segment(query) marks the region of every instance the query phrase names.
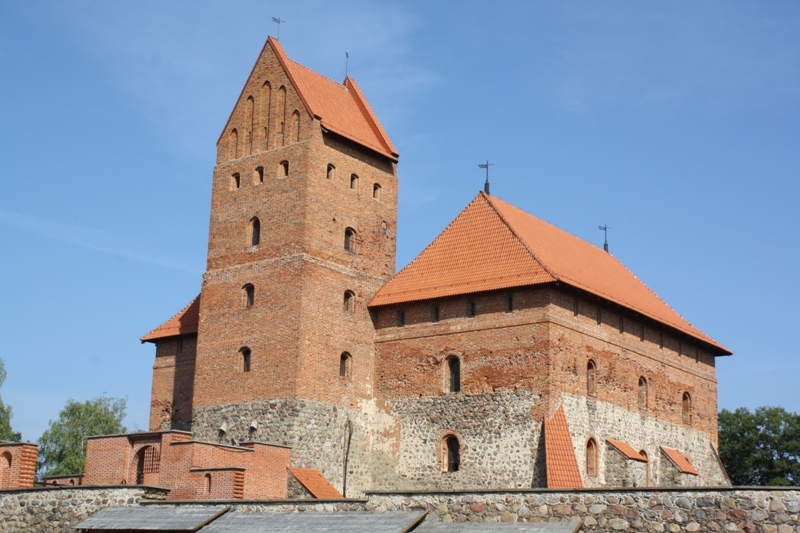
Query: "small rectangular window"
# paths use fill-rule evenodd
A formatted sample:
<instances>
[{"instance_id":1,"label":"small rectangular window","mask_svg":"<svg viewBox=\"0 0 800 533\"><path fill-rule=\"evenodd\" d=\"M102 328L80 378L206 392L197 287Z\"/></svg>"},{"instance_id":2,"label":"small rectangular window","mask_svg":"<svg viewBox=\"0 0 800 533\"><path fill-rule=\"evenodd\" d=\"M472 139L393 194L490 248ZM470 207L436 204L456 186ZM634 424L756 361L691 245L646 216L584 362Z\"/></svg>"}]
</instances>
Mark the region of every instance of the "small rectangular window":
<instances>
[{"instance_id":1,"label":"small rectangular window","mask_svg":"<svg viewBox=\"0 0 800 533\"><path fill-rule=\"evenodd\" d=\"M440 318L440 306L436 305L432 307L431 312L431 321L435 323L435 322L439 322Z\"/></svg>"},{"instance_id":2,"label":"small rectangular window","mask_svg":"<svg viewBox=\"0 0 800 533\"><path fill-rule=\"evenodd\" d=\"M506 296L506 313L512 313L514 309L514 305L513 294L509 294L507 295Z\"/></svg>"},{"instance_id":3,"label":"small rectangular window","mask_svg":"<svg viewBox=\"0 0 800 533\"><path fill-rule=\"evenodd\" d=\"M599 326L602 322L602 312L600 308L598 306L596 316L597 323Z\"/></svg>"},{"instance_id":4,"label":"small rectangular window","mask_svg":"<svg viewBox=\"0 0 800 533\"><path fill-rule=\"evenodd\" d=\"M404 327L405 325L405 315L404 311L400 310L397 314L397 327Z\"/></svg>"},{"instance_id":5,"label":"small rectangular window","mask_svg":"<svg viewBox=\"0 0 800 533\"><path fill-rule=\"evenodd\" d=\"M467 312L467 316L471 318L474 318L476 314L476 308L475 301L469 301L468 303Z\"/></svg>"}]
</instances>

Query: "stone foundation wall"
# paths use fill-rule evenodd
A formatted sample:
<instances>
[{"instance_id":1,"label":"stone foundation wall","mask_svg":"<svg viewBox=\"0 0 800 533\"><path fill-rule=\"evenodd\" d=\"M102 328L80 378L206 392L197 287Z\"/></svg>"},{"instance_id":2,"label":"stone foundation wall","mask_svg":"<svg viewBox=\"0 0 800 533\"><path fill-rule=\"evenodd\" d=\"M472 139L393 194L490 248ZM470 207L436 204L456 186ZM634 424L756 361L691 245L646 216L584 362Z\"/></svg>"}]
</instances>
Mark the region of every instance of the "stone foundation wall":
<instances>
[{"instance_id":1,"label":"stone foundation wall","mask_svg":"<svg viewBox=\"0 0 800 533\"><path fill-rule=\"evenodd\" d=\"M786 490L773 488L719 488L660 490L633 489L621 491L590 489L568 492L546 491L503 491L434 493L369 493L365 510L378 512L399 510L426 509L430 511L427 520L446 522L527 522L583 521L580 533L612 533L624 531L656 533L740 532L745 533L800 533L800 489Z\"/></svg>"},{"instance_id":2,"label":"stone foundation wall","mask_svg":"<svg viewBox=\"0 0 800 533\"><path fill-rule=\"evenodd\" d=\"M94 513L105 508L115 506L137 506L145 494L144 488L97 487L83 487L81 488L53 488L18 490L0 490L0 532L17 533L71 531L71 527Z\"/></svg>"}]
</instances>

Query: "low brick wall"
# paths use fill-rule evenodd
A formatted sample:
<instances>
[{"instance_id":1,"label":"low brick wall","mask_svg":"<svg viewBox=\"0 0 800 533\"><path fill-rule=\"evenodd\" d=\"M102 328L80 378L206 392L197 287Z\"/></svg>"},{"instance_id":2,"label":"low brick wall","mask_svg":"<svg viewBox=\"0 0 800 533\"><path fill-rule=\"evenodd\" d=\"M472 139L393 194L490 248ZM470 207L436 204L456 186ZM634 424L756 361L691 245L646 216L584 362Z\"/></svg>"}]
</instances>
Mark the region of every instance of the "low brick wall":
<instances>
[{"instance_id":1,"label":"low brick wall","mask_svg":"<svg viewBox=\"0 0 800 533\"><path fill-rule=\"evenodd\" d=\"M20 490L14 489L0 491L0 532L17 533L41 532L66 533L71 531L71 527L89 516L106 507L138 505L143 496L159 498L158 489L138 487L120 487L51 487ZM161 493L160 497L165 497L165 493Z\"/></svg>"},{"instance_id":2,"label":"low brick wall","mask_svg":"<svg viewBox=\"0 0 800 533\"><path fill-rule=\"evenodd\" d=\"M544 490L532 491L491 491L436 493L417 492L399 493L369 493L365 510L380 512L392 510L427 509L431 511L428 520L464 522L571 521L583 520L582 533L633 531L656 533L738 532L749 533L800 533L800 489L764 488L725 488L715 489L630 489L620 490L590 489L566 492Z\"/></svg>"}]
</instances>

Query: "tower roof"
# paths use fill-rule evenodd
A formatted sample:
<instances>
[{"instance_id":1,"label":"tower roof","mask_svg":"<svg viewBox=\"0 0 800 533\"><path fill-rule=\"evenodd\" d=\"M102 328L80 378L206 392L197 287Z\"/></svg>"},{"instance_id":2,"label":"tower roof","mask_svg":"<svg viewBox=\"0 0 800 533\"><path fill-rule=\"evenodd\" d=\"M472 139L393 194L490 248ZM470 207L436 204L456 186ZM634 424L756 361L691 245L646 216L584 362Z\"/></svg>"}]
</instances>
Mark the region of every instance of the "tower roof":
<instances>
[{"instance_id":1,"label":"tower roof","mask_svg":"<svg viewBox=\"0 0 800 533\"><path fill-rule=\"evenodd\" d=\"M268 46L272 49L281 64L309 114L318 119L323 128L397 161L399 155L353 78L346 77L343 83L336 82L311 70L288 58L278 40L269 36L259 59ZM229 128L227 123L222 134Z\"/></svg>"},{"instance_id":2,"label":"tower roof","mask_svg":"<svg viewBox=\"0 0 800 533\"><path fill-rule=\"evenodd\" d=\"M189 334L195 334L198 330L200 301L200 294L188 304L188 305L167 321L141 338L141 342L152 342L158 339Z\"/></svg>"},{"instance_id":3,"label":"tower roof","mask_svg":"<svg viewBox=\"0 0 800 533\"><path fill-rule=\"evenodd\" d=\"M560 282L590 293L657 321L707 344L720 354L731 354L729 350L693 326L669 306L611 254L504 201L481 192L445 229L427 248L376 293L368 305L371 307L555 282Z\"/></svg>"}]
</instances>

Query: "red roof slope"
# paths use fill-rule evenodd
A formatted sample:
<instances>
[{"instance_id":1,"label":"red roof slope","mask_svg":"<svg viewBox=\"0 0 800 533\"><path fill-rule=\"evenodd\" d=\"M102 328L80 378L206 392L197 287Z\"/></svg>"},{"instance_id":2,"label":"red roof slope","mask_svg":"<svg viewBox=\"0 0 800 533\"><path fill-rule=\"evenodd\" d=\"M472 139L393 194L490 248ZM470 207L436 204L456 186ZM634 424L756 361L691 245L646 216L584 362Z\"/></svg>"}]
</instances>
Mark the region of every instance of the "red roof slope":
<instances>
[{"instance_id":1,"label":"red roof slope","mask_svg":"<svg viewBox=\"0 0 800 533\"><path fill-rule=\"evenodd\" d=\"M269 37L263 48L271 47L287 74L310 115L319 119L324 128L384 155L396 161L399 155L353 78L347 77L342 85L313 71L288 58L278 40ZM226 124L223 134L230 125Z\"/></svg>"},{"instance_id":2,"label":"red roof slope","mask_svg":"<svg viewBox=\"0 0 800 533\"><path fill-rule=\"evenodd\" d=\"M647 458L642 455L627 444L623 442L610 439L606 439L606 441L628 458L634 460L642 462L648 462Z\"/></svg>"},{"instance_id":3,"label":"red roof slope","mask_svg":"<svg viewBox=\"0 0 800 533\"><path fill-rule=\"evenodd\" d=\"M683 456L678 450L664 447L662 446L660 449L681 472L695 475L699 475L699 473L691 464L686 457Z\"/></svg>"},{"instance_id":4,"label":"red roof slope","mask_svg":"<svg viewBox=\"0 0 800 533\"><path fill-rule=\"evenodd\" d=\"M567 420L562 405L556 412L552 419L544 421L545 457L547 484L547 488L582 488L582 481L569 431Z\"/></svg>"},{"instance_id":5,"label":"red roof slope","mask_svg":"<svg viewBox=\"0 0 800 533\"><path fill-rule=\"evenodd\" d=\"M321 474L318 470L311 468L299 468L289 467L288 470L316 499L341 499L343 496Z\"/></svg>"},{"instance_id":6,"label":"red roof slope","mask_svg":"<svg viewBox=\"0 0 800 533\"><path fill-rule=\"evenodd\" d=\"M729 350L690 324L662 300L614 257L596 246L527 213L502 200L481 192L426 249L376 293L369 305L376 306L558 281L586 291L637 312L711 345L720 353L731 354Z\"/></svg>"},{"instance_id":7,"label":"red roof slope","mask_svg":"<svg viewBox=\"0 0 800 533\"><path fill-rule=\"evenodd\" d=\"M200 301L200 294L189 303L189 304L170 319L140 339L142 342L153 341L162 338L187 334L197 333L198 329Z\"/></svg>"}]
</instances>

